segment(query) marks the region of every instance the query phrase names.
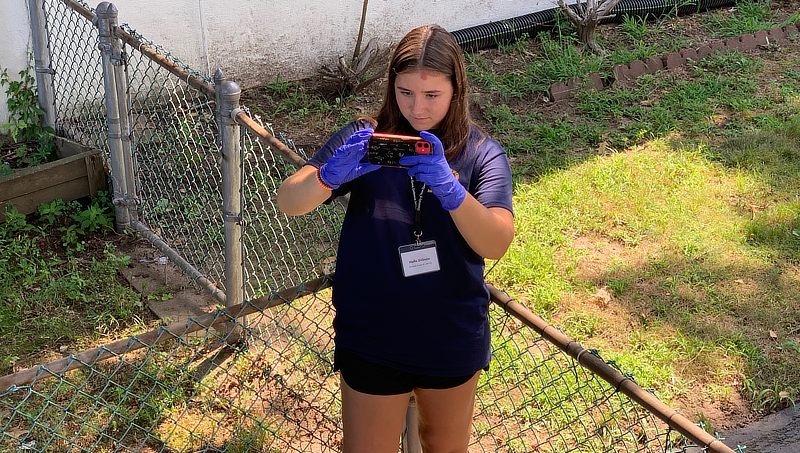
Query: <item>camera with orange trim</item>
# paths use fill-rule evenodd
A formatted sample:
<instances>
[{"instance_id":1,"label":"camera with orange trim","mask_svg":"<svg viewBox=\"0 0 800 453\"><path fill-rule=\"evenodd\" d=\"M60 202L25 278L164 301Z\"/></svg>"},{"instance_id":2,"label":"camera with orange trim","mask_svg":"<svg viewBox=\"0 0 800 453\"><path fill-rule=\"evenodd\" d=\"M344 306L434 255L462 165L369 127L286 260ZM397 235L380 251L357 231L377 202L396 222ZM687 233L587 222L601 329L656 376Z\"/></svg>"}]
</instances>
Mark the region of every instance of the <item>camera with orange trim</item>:
<instances>
[{"instance_id":1,"label":"camera with orange trim","mask_svg":"<svg viewBox=\"0 0 800 453\"><path fill-rule=\"evenodd\" d=\"M368 142L367 149L367 161L372 164L393 167L405 167L398 162L402 157L418 155L427 155L432 154L433 150L431 143L417 136L400 135L380 133L373 133Z\"/></svg>"}]
</instances>

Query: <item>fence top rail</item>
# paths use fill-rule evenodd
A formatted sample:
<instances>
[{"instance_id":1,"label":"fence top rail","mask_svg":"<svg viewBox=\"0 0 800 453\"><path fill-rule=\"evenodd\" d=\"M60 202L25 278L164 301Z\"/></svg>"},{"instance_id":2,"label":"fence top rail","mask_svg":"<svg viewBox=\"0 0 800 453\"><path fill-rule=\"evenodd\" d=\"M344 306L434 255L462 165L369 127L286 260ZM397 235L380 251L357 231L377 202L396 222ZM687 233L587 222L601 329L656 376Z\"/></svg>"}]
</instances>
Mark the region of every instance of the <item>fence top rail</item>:
<instances>
[{"instance_id":1,"label":"fence top rail","mask_svg":"<svg viewBox=\"0 0 800 453\"><path fill-rule=\"evenodd\" d=\"M204 76L163 52L155 45L145 40L136 32L125 24L113 27L113 34L133 48L137 49L140 53L203 94L209 99L216 99L216 94L215 86ZM255 121L243 110L235 110L232 114L233 118L260 138L265 144L274 148L289 162L297 168L301 168L305 163L305 159L299 155ZM88 20L93 21L96 16L95 12L79 0L60 0L67 6L80 14Z\"/></svg>"},{"instance_id":2,"label":"fence top rail","mask_svg":"<svg viewBox=\"0 0 800 453\"><path fill-rule=\"evenodd\" d=\"M302 167L306 161L304 158L295 152L280 140L272 135L269 131L254 120L243 110L239 109L235 109L231 114L232 118L241 124L257 136L267 145L276 149L281 155L285 159L298 169Z\"/></svg>"},{"instance_id":3,"label":"fence top rail","mask_svg":"<svg viewBox=\"0 0 800 453\"><path fill-rule=\"evenodd\" d=\"M129 32L126 23L113 28L113 33L119 38L127 44L136 49L148 58L158 64L171 73L187 83L211 99L215 99L215 88L206 80L208 79L187 66L179 63L174 57L168 56L158 50L155 45L144 41L132 28ZM75 11L91 22L95 20L96 14L93 10L80 0L61 0L66 6Z\"/></svg>"},{"instance_id":4,"label":"fence top rail","mask_svg":"<svg viewBox=\"0 0 800 453\"><path fill-rule=\"evenodd\" d=\"M87 5L81 1L77 0L61 0L64 4L87 19L87 20L92 21L96 15L94 11Z\"/></svg>"},{"instance_id":5,"label":"fence top rail","mask_svg":"<svg viewBox=\"0 0 800 453\"><path fill-rule=\"evenodd\" d=\"M180 79L186 81L188 85L196 89L205 95L210 99L214 99L216 94L215 87L207 81L205 77L195 71L191 70L188 66L176 63L174 57L171 58L158 51L155 46L142 40L134 30L129 31L124 28L125 24L113 28L114 34L124 42Z\"/></svg>"}]
</instances>

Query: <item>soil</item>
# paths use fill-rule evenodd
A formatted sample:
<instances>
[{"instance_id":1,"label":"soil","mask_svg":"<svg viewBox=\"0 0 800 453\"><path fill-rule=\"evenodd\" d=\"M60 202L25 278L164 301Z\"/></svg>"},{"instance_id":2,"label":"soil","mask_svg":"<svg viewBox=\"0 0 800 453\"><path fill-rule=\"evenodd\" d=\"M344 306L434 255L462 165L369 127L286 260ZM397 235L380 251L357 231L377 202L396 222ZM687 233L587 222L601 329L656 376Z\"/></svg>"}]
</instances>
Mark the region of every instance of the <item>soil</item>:
<instances>
[{"instance_id":1,"label":"soil","mask_svg":"<svg viewBox=\"0 0 800 453\"><path fill-rule=\"evenodd\" d=\"M28 167L37 163L43 163L56 157L54 152L40 153L37 148L41 145L35 141L26 141L14 142L10 136L0 134L0 167L7 168L14 170Z\"/></svg>"}]
</instances>

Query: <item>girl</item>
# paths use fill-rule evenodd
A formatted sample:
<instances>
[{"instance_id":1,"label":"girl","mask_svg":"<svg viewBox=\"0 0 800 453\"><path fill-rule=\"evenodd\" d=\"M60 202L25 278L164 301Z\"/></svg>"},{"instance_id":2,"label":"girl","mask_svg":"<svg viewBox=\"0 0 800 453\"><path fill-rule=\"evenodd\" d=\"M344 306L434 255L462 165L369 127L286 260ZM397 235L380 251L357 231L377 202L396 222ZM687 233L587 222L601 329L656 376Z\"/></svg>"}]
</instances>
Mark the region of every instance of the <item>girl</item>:
<instances>
[{"instance_id":1,"label":"girl","mask_svg":"<svg viewBox=\"0 0 800 453\"><path fill-rule=\"evenodd\" d=\"M338 131L299 171L284 181L277 193L279 210L290 215L301 215L338 196L351 193L341 232L333 290L335 345L334 369L340 371L345 452L397 452L410 395L414 393L419 413L420 437L425 452L467 452L477 382L481 369L487 368L490 360L489 297L483 278L484 258L499 259L508 249L514 235L511 170L504 149L472 123L468 112L466 74L461 50L448 31L434 24L413 29L399 42L390 61L384 101L376 117L359 120ZM406 168L382 167L365 162L366 144L374 131L396 134L418 135L432 144L432 154L405 157L399 162Z\"/></svg>"}]
</instances>

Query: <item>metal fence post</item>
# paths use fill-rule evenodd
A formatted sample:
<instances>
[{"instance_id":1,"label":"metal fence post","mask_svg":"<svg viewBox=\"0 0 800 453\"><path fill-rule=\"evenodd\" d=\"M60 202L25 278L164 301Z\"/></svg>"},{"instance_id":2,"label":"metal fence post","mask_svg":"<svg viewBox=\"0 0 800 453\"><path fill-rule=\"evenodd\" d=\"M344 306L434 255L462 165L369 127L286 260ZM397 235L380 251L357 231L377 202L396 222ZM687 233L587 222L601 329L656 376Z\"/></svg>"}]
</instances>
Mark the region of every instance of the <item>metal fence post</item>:
<instances>
[{"instance_id":1,"label":"metal fence post","mask_svg":"<svg viewBox=\"0 0 800 453\"><path fill-rule=\"evenodd\" d=\"M114 67L114 60L119 61L119 55L114 55L114 42L113 27L117 25L118 11L114 5L108 2L101 2L96 9L96 15L93 21L99 32L99 48L101 52L105 93L106 112L108 127L108 143L111 165L111 176L113 188L113 201L115 208L115 230L122 232L130 229L130 215L126 201L128 184L123 148L122 135L116 77L116 71Z\"/></svg>"},{"instance_id":2,"label":"metal fence post","mask_svg":"<svg viewBox=\"0 0 800 453\"><path fill-rule=\"evenodd\" d=\"M242 162L239 124L234 119L239 110L241 89L235 82L226 80L222 71L218 69L214 76L216 91L216 118L218 126L222 157L221 163L223 203L222 212L224 223L225 253L225 273L226 307L234 306L243 303L243 261L241 191L242 177ZM225 340L229 343L236 343L244 340L244 330L239 324L228 334ZM242 324L246 324L246 318L242 318Z\"/></svg>"},{"instance_id":3,"label":"metal fence post","mask_svg":"<svg viewBox=\"0 0 800 453\"><path fill-rule=\"evenodd\" d=\"M114 35L117 23L115 15L114 22L110 24L113 37L112 42L112 60L117 97L117 102L120 124L120 138L122 146L122 157L125 174L125 202L131 221L138 221L138 210L139 200L137 194L135 164L132 147L131 114L131 103L127 72L128 57L121 39Z\"/></svg>"},{"instance_id":4,"label":"metal fence post","mask_svg":"<svg viewBox=\"0 0 800 453\"><path fill-rule=\"evenodd\" d=\"M55 92L53 82L54 71L51 67L51 60L45 15L43 5L43 0L29 0L29 11L32 34L32 43L38 95L40 107L43 111L42 124L45 127L55 128L56 119L55 108Z\"/></svg>"}]
</instances>

